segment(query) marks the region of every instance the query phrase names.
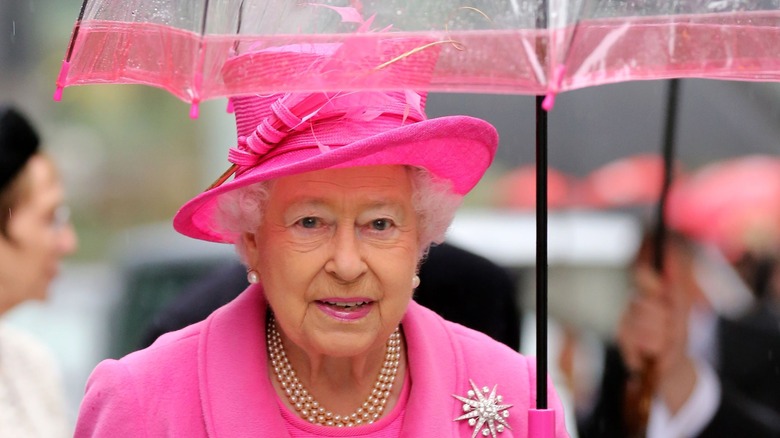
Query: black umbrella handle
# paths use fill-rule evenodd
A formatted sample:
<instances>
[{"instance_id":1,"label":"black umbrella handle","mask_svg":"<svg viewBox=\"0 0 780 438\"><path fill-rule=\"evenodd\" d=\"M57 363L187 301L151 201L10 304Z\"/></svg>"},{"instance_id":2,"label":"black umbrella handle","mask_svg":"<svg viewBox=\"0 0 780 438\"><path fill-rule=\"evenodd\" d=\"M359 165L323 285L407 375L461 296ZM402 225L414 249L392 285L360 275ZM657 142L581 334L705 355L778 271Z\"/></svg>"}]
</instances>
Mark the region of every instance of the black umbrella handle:
<instances>
[{"instance_id":1,"label":"black umbrella handle","mask_svg":"<svg viewBox=\"0 0 780 438\"><path fill-rule=\"evenodd\" d=\"M536 279L536 320L537 400L536 409L547 409L547 372L548 368L547 357L547 323L548 273L548 241L547 170L548 166L547 151L547 111L541 107L545 96L536 96L536 263L535 267Z\"/></svg>"},{"instance_id":2,"label":"black umbrella handle","mask_svg":"<svg viewBox=\"0 0 780 438\"><path fill-rule=\"evenodd\" d=\"M669 83L666 106L667 107L664 131L664 141L662 148L663 164L664 168L662 185L656 211L656 226L653 256L653 260L655 271L659 273L663 272L665 246L667 229L666 218L666 207L674 171L673 167L674 163L675 147L674 148L678 105L679 93L679 79L672 79Z\"/></svg>"},{"instance_id":3,"label":"black umbrella handle","mask_svg":"<svg viewBox=\"0 0 780 438\"><path fill-rule=\"evenodd\" d=\"M664 169L662 186L656 212L655 231L653 245L653 266L656 272L662 275L664 267L667 228L665 211L674 171L673 167L675 151L674 145L679 95L679 79L672 79L669 83L666 106L666 116L662 149ZM627 382L626 393L625 413L628 436L632 438L645 438L652 399L658 384L658 372L655 358L648 357L643 360L642 369L639 375Z\"/></svg>"},{"instance_id":4,"label":"black umbrella handle","mask_svg":"<svg viewBox=\"0 0 780 438\"><path fill-rule=\"evenodd\" d=\"M547 165L547 111L543 108L544 96L536 96L536 364L536 385L537 393L535 409L529 409L528 416L528 436L535 438L551 438L555 436L555 411L548 408L547 368L547 293L548 267L547 248L548 244L547 235Z\"/></svg>"},{"instance_id":5,"label":"black umbrella handle","mask_svg":"<svg viewBox=\"0 0 780 438\"><path fill-rule=\"evenodd\" d=\"M555 436L555 411L548 408L547 368L547 282L548 278L547 239L547 215L548 211L547 200L547 153L548 149L547 136L547 111L544 107L545 96L536 96L535 102L536 122L536 268L536 390L536 408L528 411L528 436L535 438L551 438ZM539 5L541 13L536 16L536 28L547 29L547 0L540 0ZM541 38L537 43L537 57L549 64L548 49Z\"/></svg>"}]
</instances>

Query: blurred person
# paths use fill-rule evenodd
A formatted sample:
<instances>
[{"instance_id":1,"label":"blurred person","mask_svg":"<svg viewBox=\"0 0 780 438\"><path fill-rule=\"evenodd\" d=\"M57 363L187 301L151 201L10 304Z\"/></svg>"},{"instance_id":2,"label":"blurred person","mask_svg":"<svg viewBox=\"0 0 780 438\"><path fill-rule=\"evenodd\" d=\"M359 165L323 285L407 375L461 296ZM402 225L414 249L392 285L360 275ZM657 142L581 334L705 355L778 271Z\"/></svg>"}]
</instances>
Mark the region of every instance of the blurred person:
<instances>
[{"instance_id":1,"label":"blurred person","mask_svg":"<svg viewBox=\"0 0 780 438\"><path fill-rule=\"evenodd\" d=\"M743 252L734 263L735 267L746 283L750 285L755 294L758 305L752 310L753 317L747 318L758 324L765 324L766 328L772 330L780 329L777 322L780 318L780 244L777 244L777 248L758 250L749 249Z\"/></svg>"},{"instance_id":2,"label":"blurred person","mask_svg":"<svg viewBox=\"0 0 780 438\"><path fill-rule=\"evenodd\" d=\"M771 314L773 320L780 320L780 245L778 248L778 253L774 254L767 273L766 297L765 297L767 313ZM780 324L775 324L773 328L780 330Z\"/></svg>"},{"instance_id":3,"label":"blurred person","mask_svg":"<svg viewBox=\"0 0 780 438\"><path fill-rule=\"evenodd\" d=\"M39 136L27 119L13 107L3 104L0 108L0 209L3 213L0 217L0 316L27 300L45 300L51 282L58 273L60 258L76 250L76 235L68 220L66 208L63 204L64 193L59 174L52 160L39 149ZM35 338L4 324L0 324L0 437L63 437L72 434L66 415L64 392L58 367L51 353Z\"/></svg>"},{"instance_id":4,"label":"blurred person","mask_svg":"<svg viewBox=\"0 0 780 438\"><path fill-rule=\"evenodd\" d=\"M485 258L454 245L444 242L430 248L419 269L420 285L414 290L414 301L436 312L446 319L482 332L516 350L520 349L520 313L516 298L516 282L506 269ZM162 334L180 329L204 319L215 310L233 300L249 286L246 276L246 267L236 261L217 268L187 286L158 312L153 317L142 338L140 348L148 347ZM475 309L471 300L474 289L481 291L481 305Z\"/></svg>"},{"instance_id":5,"label":"blurred person","mask_svg":"<svg viewBox=\"0 0 780 438\"><path fill-rule=\"evenodd\" d=\"M652 265L653 233L646 233L632 269L636 292L621 318L617 335L617 347L609 350L606 357L599 399L591 415L580 423L580 437L622 437L629 436L625 409L626 388L635 391L648 360L655 364L656 381L647 428L647 438L686 437L714 438L739 436L762 437L780 437L780 406L765 403L755 391L733 380L728 370L734 362L754 370L756 365L765 363L772 352L752 350L748 355L743 347L761 338L761 347L773 344L778 348L780 339L760 332L749 338L735 336L745 326L736 320L731 320L718 311L720 297L702 287L706 281L697 270L697 258L702 254L695 243L680 233L669 232L666 239L663 274L658 274ZM758 378L776 384L762 390L778 393L780 381L772 367L759 367L765 373ZM736 288L741 286L727 281L725 286Z\"/></svg>"},{"instance_id":6,"label":"blurred person","mask_svg":"<svg viewBox=\"0 0 780 438\"><path fill-rule=\"evenodd\" d=\"M99 436L338 436L385 437L408 436L528 436L528 417L536 398L535 362L484 334L446 320L412 300L413 292L421 283L417 268L432 243L441 241L464 195L478 182L493 159L498 141L496 130L483 120L459 115L428 120L424 112L425 93L370 91L252 95L231 98L237 123L237 145L228 152L236 174L184 204L174 219L174 228L189 237L237 245L251 285L236 298L203 321L158 338L152 346L119 359L101 362L89 379L76 430L76 437ZM331 72L345 60L328 56L334 45L312 45L313 53L300 54L303 45L273 51L277 62L326 64ZM553 386L549 385L549 408L555 412L555 437L568 437L561 405ZM434 67L423 55L415 69L381 70L376 74L418 74ZM252 53L235 58L225 67L241 69ZM477 308L481 302L479 288L469 298Z\"/></svg>"},{"instance_id":7,"label":"blurred person","mask_svg":"<svg viewBox=\"0 0 780 438\"><path fill-rule=\"evenodd\" d=\"M753 283L757 301L744 315L734 321L728 320L724 321L723 335L720 344L723 358L721 366L721 374L735 387L741 391L750 394L752 400L780 414L780 262L777 247L775 251L762 251L758 254L744 254L738 261L738 267L744 269L749 258L756 267L740 271L747 282ZM745 358L756 358L753 360L745 360ZM754 275L744 275L749 272Z\"/></svg>"}]
</instances>

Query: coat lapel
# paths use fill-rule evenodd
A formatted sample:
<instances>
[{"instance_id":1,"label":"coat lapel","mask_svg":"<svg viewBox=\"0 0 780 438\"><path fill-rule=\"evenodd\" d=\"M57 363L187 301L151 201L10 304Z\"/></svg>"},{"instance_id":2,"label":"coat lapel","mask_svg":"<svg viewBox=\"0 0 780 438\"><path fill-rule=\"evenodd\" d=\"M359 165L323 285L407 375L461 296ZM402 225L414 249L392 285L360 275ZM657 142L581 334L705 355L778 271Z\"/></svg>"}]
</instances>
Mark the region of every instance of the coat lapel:
<instances>
[{"instance_id":1,"label":"coat lapel","mask_svg":"<svg viewBox=\"0 0 780 438\"><path fill-rule=\"evenodd\" d=\"M452 420L460 414L461 403L451 396L460 392L458 383L468 383L468 376L460 375L465 368L461 351L453 346L453 342L443 324L442 319L428 315L431 311L412 301L402 323L407 347L412 386L406 410L402 432L402 437L441 436L458 436L458 425Z\"/></svg>"},{"instance_id":2,"label":"coat lapel","mask_svg":"<svg viewBox=\"0 0 780 438\"><path fill-rule=\"evenodd\" d=\"M252 285L232 302L218 310L209 317L199 339L198 367L201 402L208 435L214 438L244 436L288 436L268 374L266 358L265 325L266 302L260 286Z\"/></svg>"}]
</instances>

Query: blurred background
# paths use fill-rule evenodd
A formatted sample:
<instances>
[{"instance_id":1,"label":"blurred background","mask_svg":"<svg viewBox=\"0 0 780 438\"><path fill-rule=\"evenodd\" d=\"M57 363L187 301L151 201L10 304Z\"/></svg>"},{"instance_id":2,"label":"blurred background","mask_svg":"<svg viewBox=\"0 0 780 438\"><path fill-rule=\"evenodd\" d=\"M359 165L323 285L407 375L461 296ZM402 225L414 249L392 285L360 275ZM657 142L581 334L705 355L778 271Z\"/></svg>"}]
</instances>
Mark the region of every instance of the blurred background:
<instances>
[{"instance_id":1,"label":"blurred background","mask_svg":"<svg viewBox=\"0 0 780 438\"><path fill-rule=\"evenodd\" d=\"M47 303L25 304L5 318L46 340L61 361L74 419L87 376L99 359L121 356L136 348L140 333L151 314L190 280L209 268L233 259L232 248L188 240L172 232L171 219L179 206L206 187L229 166L225 156L235 138L232 115L225 113L225 100L203 103L199 120L189 119L189 107L164 91L141 86L105 85L67 88L61 102L52 101L55 80L82 0L0 0L0 100L13 102L29 114L42 133L47 151L54 156L63 171L73 221L80 239L79 251L67 261ZM434 94L428 100L429 117L465 113L486 119L496 125L502 138L498 158L476 190L469 196L448 238L511 269L518 275L518 300L524 311L532 310L535 229L532 202L510 202L497 185L512 171L534 163L534 99L530 96ZM610 336L629 289L625 268L654 209L650 202L630 209L597 209L563 203L552 210L550 218L550 314L560 325L603 337ZM579 180L610 161L639 154L657 154L662 144L667 82L651 81L597 87L561 94L549 118L549 164L569 177ZM682 80L676 141L679 163L690 171L716 160L753 153L780 155L780 88L777 84ZM520 179L513 191L533 194L532 179Z\"/></svg>"}]
</instances>

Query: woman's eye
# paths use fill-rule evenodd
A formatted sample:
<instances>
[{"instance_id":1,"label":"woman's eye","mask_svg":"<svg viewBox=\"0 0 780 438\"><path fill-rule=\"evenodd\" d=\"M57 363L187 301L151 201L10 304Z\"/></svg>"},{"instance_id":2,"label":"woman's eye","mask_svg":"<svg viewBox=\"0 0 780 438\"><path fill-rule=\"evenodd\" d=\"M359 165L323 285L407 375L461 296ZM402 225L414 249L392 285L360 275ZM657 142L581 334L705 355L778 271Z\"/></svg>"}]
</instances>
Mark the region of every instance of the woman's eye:
<instances>
[{"instance_id":1,"label":"woman's eye","mask_svg":"<svg viewBox=\"0 0 780 438\"><path fill-rule=\"evenodd\" d=\"M388 229L391 227L392 223L390 220L386 219L377 219L372 221L372 228L375 230L379 231L383 231Z\"/></svg>"},{"instance_id":2,"label":"woman's eye","mask_svg":"<svg viewBox=\"0 0 780 438\"><path fill-rule=\"evenodd\" d=\"M304 218L299 220L299 225L305 228L311 229L315 228L319 225L319 221L317 218L313 217L306 217Z\"/></svg>"}]
</instances>

